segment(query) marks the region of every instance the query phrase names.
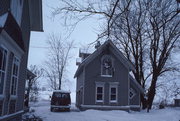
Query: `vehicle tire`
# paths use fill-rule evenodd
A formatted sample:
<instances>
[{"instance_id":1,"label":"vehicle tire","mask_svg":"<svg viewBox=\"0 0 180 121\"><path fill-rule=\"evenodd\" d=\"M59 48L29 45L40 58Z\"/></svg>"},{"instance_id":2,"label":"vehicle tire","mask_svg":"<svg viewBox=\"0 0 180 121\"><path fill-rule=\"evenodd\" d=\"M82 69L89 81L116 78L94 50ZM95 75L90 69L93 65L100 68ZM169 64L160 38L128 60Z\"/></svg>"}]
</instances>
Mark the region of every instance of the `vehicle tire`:
<instances>
[{"instance_id":1,"label":"vehicle tire","mask_svg":"<svg viewBox=\"0 0 180 121\"><path fill-rule=\"evenodd\" d=\"M55 110L51 107L50 110L52 112Z\"/></svg>"},{"instance_id":2,"label":"vehicle tire","mask_svg":"<svg viewBox=\"0 0 180 121\"><path fill-rule=\"evenodd\" d=\"M65 110L68 112L70 112L70 108L69 108Z\"/></svg>"}]
</instances>

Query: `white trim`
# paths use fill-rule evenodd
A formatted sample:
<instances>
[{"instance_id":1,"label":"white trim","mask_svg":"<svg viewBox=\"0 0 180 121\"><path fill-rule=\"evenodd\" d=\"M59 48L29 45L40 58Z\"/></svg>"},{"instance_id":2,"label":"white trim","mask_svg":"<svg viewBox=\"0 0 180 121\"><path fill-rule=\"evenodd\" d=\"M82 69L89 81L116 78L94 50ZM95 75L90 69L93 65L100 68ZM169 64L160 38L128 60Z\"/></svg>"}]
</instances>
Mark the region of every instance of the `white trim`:
<instances>
[{"instance_id":1,"label":"white trim","mask_svg":"<svg viewBox=\"0 0 180 121\"><path fill-rule=\"evenodd\" d=\"M101 109L105 108L103 109L113 109L111 108L116 109L128 109L131 107L129 106L116 106L102 105L79 105L83 108L90 108Z\"/></svg>"},{"instance_id":2,"label":"white trim","mask_svg":"<svg viewBox=\"0 0 180 121\"><path fill-rule=\"evenodd\" d=\"M12 69L11 72L11 78L10 89L10 93L11 97L12 95L17 96L18 90L19 77L20 63L20 59L18 57L17 58L15 54L13 57ZM13 77L15 77L17 79L16 82L16 94L14 95L15 94L11 94L12 85L12 81ZM14 74L13 73L14 64L17 64L18 68L17 72L17 76L12 75ZM15 60L17 61L19 62L15 62Z\"/></svg>"},{"instance_id":3,"label":"white trim","mask_svg":"<svg viewBox=\"0 0 180 121\"><path fill-rule=\"evenodd\" d=\"M140 108L142 106L138 105L130 105L130 108Z\"/></svg>"},{"instance_id":4,"label":"white trim","mask_svg":"<svg viewBox=\"0 0 180 121\"><path fill-rule=\"evenodd\" d=\"M23 113L25 112L22 110L20 111L19 111L15 113L7 115L5 115L1 117L0 116L0 120L4 120L11 117L22 114Z\"/></svg>"},{"instance_id":5,"label":"white trim","mask_svg":"<svg viewBox=\"0 0 180 121\"><path fill-rule=\"evenodd\" d=\"M1 95L0 93L0 96L4 96L6 84L7 72L8 67L8 63L9 57L8 58L9 53L8 49L2 44L0 42L0 47L4 49L6 52L6 62L4 74L4 80L3 87L3 91Z\"/></svg>"},{"instance_id":6,"label":"white trim","mask_svg":"<svg viewBox=\"0 0 180 121\"><path fill-rule=\"evenodd\" d=\"M101 77L112 77L112 75L101 75Z\"/></svg>"}]
</instances>

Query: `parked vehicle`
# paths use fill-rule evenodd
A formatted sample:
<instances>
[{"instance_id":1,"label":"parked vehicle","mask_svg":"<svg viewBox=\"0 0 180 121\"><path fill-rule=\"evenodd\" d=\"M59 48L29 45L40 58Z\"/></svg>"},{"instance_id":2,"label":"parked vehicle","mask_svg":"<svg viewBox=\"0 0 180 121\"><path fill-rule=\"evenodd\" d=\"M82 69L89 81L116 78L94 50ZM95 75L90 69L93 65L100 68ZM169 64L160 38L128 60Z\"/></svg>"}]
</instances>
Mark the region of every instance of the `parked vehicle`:
<instances>
[{"instance_id":1,"label":"parked vehicle","mask_svg":"<svg viewBox=\"0 0 180 121\"><path fill-rule=\"evenodd\" d=\"M61 110L70 111L71 103L70 92L66 91L59 90L55 90L55 92L54 90L51 98L51 107L50 108L51 112L55 110L56 109Z\"/></svg>"}]
</instances>

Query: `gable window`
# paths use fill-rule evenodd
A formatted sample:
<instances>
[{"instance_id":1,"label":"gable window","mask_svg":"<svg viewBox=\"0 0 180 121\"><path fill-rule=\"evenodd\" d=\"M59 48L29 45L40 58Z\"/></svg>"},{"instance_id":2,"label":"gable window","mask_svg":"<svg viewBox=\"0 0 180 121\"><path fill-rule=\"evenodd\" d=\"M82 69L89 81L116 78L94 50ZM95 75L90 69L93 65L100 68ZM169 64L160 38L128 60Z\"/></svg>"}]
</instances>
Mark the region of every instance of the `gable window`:
<instances>
[{"instance_id":1,"label":"gable window","mask_svg":"<svg viewBox=\"0 0 180 121\"><path fill-rule=\"evenodd\" d=\"M101 60L101 76L110 77L112 77L113 71L113 65L111 56L108 55L104 55Z\"/></svg>"},{"instance_id":2,"label":"gable window","mask_svg":"<svg viewBox=\"0 0 180 121\"><path fill-rule=\"evenodd\" d=\"M129 98L132 99L136 94L133 88L130 88L129 93Z\"/></svg>"},{"instance_id":3,"label":"gable window","mask_svg":"<svg viewBox=\"0 0 180 121\"><path fill-rule=\"evenodd\" d=\"M104 86L102 85L96 85L96 102L103 102L104 100Z\"/></svg>"},{"instance_id":4,"label":"gable window","mask_svg":"<svg viewBox=\"0 0 180 121\"><path fill-rule=\"evenodd\" d=\"M110 102L117 102L117 86L110 86Z\"/></svg>"},{"instance_id":5,"label":"gable window","mask_svg":"<svg viewBox=\"0 0 180 121\"><path fill-rule=\"evenodd\" d=\"M14 56L13 63L12 74L11 87L11 95L16 95L17 91L16 93L17 89L18 78L19 64L19 60L15 57Z\"/></svg>"},{"instance_id":6,"label":"gable window","mask_svg":"<svg viewBox=\"0 0 180 121\"><path fill-rule=\"evenodd\" d=\"M5 48L0 47L0 95L4 94L3 93L4 88L5 76L6 70L7 56L7 50L3 49Z\"/></svg>"}]
</instances>

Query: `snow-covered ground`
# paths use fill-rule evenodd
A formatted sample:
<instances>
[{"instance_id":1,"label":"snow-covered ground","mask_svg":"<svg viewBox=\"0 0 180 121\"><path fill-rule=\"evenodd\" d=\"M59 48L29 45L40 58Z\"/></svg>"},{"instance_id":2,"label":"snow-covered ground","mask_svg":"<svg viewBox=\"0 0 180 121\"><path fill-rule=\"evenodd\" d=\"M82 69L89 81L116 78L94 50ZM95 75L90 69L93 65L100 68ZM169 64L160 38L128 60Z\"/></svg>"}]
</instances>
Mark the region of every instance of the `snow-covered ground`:
<instances>
[{"instance_id":1,"label":"snow-covered ground","mask_svg":"<svg viewBox=\"0 0 180 121\"><path fill-rule=\"evenodd\" d=\"M147 111L135 112L130 112L130 113L123 111L116 110L110 111L89 110L85 111L78 111L73 105L70 112L50 112L50 101L41 101L32 105L32 109L35 109L35 114L40 117L43 118L43 121L180 121L180 108L170 108L160 109L154 109L150 111L150 113L145 112Z\"/></svg>"}]
</instances>

